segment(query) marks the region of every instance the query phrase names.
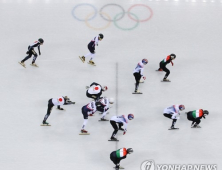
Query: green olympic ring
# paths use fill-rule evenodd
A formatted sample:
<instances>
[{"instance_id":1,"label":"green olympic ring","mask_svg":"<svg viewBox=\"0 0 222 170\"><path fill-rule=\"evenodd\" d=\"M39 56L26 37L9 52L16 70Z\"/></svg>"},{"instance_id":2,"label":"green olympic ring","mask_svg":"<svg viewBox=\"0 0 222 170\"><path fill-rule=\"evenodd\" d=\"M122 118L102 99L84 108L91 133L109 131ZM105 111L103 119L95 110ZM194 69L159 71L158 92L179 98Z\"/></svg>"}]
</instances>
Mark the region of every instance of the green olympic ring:
<instances>
[{"instance_id":1,"label":"green olympic ring","mask_svg":"<svg viewBox=\"0 0 222 170\"><path fill-rule=\"evenodd\" d=\"M123 28L118 25L117 22L116 22L119 15L122 15L122 12L118 14L114 17L114 25L118 28L122 30L126 30L126 31L135 29L139 24L139 18L134 14L130 12L126 12L126 13L130 13L129 14L134 16L136 20L136 23L133 27L129 28Z\"/></svg>"}]
</instances>

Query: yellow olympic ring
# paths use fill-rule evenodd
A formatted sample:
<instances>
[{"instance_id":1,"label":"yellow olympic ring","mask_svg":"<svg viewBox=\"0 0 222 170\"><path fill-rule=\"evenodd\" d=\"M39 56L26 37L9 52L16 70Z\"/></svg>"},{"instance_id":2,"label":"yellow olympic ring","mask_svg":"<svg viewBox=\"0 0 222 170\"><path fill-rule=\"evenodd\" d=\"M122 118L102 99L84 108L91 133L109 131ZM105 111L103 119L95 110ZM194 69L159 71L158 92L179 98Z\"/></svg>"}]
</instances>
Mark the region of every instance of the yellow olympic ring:
<instances>
[{"instance_id":1,"label":"yellow olympic ring","mask_svg":"<svg viewBox=\"0 0 222 170\"><path fill-rule=\"evenodd\" d=\"M111 17L107 14L103 12L101 12L99 13L104 15L109 19L108 24L103 27L100 28L92 27L88 22L89 19L94 13L95 12L91 13L86 17L85 22L88 27L95 30L103 30L110 26L111 22Z\"/></svg>"}]
</instances>

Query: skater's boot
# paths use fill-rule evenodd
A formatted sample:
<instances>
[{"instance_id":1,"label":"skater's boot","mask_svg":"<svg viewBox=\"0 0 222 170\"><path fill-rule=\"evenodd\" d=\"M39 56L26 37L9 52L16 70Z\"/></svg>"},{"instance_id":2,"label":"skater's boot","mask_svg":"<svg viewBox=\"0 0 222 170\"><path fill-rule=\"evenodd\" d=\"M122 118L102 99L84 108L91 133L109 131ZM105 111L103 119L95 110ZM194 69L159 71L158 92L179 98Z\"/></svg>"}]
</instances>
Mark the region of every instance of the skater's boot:
<instances>
[{"instance_id":1,"label":"skater's boot","mask_svg":"<svg viewBox=\"0 0 222 170\"><path fill-rule=\"evenodd\" d=\"M135 90L134 93L142 94L143 93L138 90Z\"/></svg>"},{"instance_id":2,"label":"skater's boot","mask_svg":"<svg viewBox=\"0 0 222 170\"><path fill-rule=\"evenodd\" d=\"M26 68L25 63L21 61L21 62L18 63L20 64L25 68Z\"/></svg>"},{"instance_id":3,"label":"skater's boot","mask_svg":"<svg viewBox=\"0 0 222 170\"><path fill-rule=\"evenodd\" d=\"M119 170L120 166L121 165L117 164L116 165L115 169L118 170Z\"/></svg>"},{"instance_id":4,"label":"skater's boot","mask_svg":"<svg viewBox=\"0 0 222 170\"><path fill-rule=\"evenodd\" d=\"M83 56L82 55L81 59L83 62L84 64L85 60L85 57Z\"/></svg>"},{"instance_id":5,"label":"skater's boot","mask_svg":"<svg viewBox=\"0 0 222 170\"><path fill-rule=\"evenodd\" d=\"M90 59L89 64L94 65L96 64L91 60Z\"/></svg>"},{"instance_id":6,"label":"skater's boot","mask_svg":"<svg viewBox=\"0 0 222 170\"><path fill-rule=\"evenodd\" d=\"M201 128L198 124L194 124L193 127L194 128Z\"/></svg>"},{"instance_id":7,"label":"skater's boot","mask_svg":"<svg viewBox=\"0 0 222 170\"><path fill-rule=\"evenodd\" d=\"M101 121L109 121L107 119L103 118L101 118Z\"/></svg>"},{"instance_id":8,"label":"skater's boot","mask_svg":"<svg viewBox=\"0 0 222 170\"><path fill-rule=\"evenodd\" d=\"M37 67L39 66L35 63L33 63L30 65Z\"/></svg>"},{"instance_id":9,"label":"skater's boot","mask_svg":"<svg viewBox=\"0 0 222 170\"><path fill-rule=\"evenodd\" d=\"M168 82L170 82L170 80L166 78L163 78L163 81Z\"/></svg>"},{"instance_id":10,"label":"skater's boot","mask_svg":"<svg viewBox=\"0 0 222 170\"><path fill-rule=\"evenodd\" d=\"M118 139L112 136L110 139L114 141L118 141L116 140Z\"/></svg>"},{"instance_id":11,"label":"skater's boot","mask_svg":"<svg viewBox=\"0 0 222 170\"><path fill-rule=\"evenodd\" d=\"M81 133L88 133L88 131L87 131L83 129L82 128Z\"/></svg>"},{"instance_id":12,"label":"skater's boot","mask_svg":"<svg viewBox=\"0 0 222 170\"><path fill-rule=\"evenodd\" d=\"M81 57L83 62L85 62L85 57L83 56Z\"/></svg>"},{"instance_id":13,"label":"skater's boot","mask_svg":"<svg viewBox=\"0 0 222 170\"><path fill-rule=\"evenodd\" d=\"M65 110L59 106L58 105L57 109L61 110Z\"/></svg>"},{"instance_id":14,"label":"skater's boot","mask_svg":"<svg viewBox=\"0 0 222 170\"><path fill-rule=\"evenodd\" d=\"M48 124L49 126L49 123L45 121L43 121L42 124L47 126Z\"/></svg>"}]
</instances>

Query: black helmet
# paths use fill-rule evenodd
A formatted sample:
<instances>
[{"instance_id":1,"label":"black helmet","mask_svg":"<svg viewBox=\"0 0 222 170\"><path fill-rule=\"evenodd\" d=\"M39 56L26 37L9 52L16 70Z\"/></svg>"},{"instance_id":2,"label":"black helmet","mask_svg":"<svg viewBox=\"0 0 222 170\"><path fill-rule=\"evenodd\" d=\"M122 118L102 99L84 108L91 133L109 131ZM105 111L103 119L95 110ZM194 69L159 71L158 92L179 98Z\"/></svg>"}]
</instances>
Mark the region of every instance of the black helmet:
<instances>
[{"instance_id":1,"label":"black helmet","mask_svg":"<svg viewBox=\"0 0 222 170\"><path fill-rule=\"evenodd\" d=\"M100 33L99 36L100 39L103 39L104 38L103 34Z\"/></svg>"},{"instance_id":2,"label":"black helmet","mask_svg":"<svg viewBox=\"0 0 222 170\"><path fill-rule=\"evenodd\" d=\"M175 59L176 57L176 55L172 53L171 55L170 53L171 59Z\"/></svg>"},{"instance_id":3,"label":"black helmet","mask_svg":"<svg viewBox=\"0 0 222 170\"><path fill-rule=\"evenodd\" d=\"M42 45L44 42L45 41L41 38L39 38L38 40Z\"/></svg>"},{"instance_id":4,"label":"black helmet","mask_svg":"<svg viewBox=\"0 0 222 170\"><path fill-rule=\"evenodd\" d=\"M133 149L132 148L128 148L127 150L127 154L129 154L133 153Z\"/></svg>"},{"instance_id":5,"label":"black helmet","mask_svg":"<svg viewBox=\"0 0 222 170\"><path fill-rule=\"evenodd\" d=\"M203 114L205 114L209 115L209 113L206 109L205 111L204 109Z\"/></svg>"}]
</instances>

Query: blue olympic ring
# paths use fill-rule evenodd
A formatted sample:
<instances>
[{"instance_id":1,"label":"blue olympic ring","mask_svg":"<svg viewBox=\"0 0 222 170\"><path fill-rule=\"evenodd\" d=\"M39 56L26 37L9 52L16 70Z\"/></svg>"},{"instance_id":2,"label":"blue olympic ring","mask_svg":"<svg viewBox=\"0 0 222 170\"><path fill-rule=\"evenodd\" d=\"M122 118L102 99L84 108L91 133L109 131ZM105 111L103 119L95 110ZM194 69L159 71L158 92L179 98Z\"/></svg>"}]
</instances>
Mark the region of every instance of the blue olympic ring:
<instances>
[{"instance_id":1,"label":"blue olympic ring","mask_svg":"<svg viewBox=\"0 0 222 170\"><path fill-rule=\"evenodd\" d=\"M85 21L85 19L78 19L80 18L76 17L75 12L76 8L80 7L78 6L83 6L84 5L89 6L93 8L95 13L94 14L91 18L88 19L88 21L89 21L95 18L97 14L97 10L95 6L92 5L87 3L84 3L82 4L77 5L73 8L72 13L73 17L78 20L81 21Z\"/></svg>"}]
</instances>

